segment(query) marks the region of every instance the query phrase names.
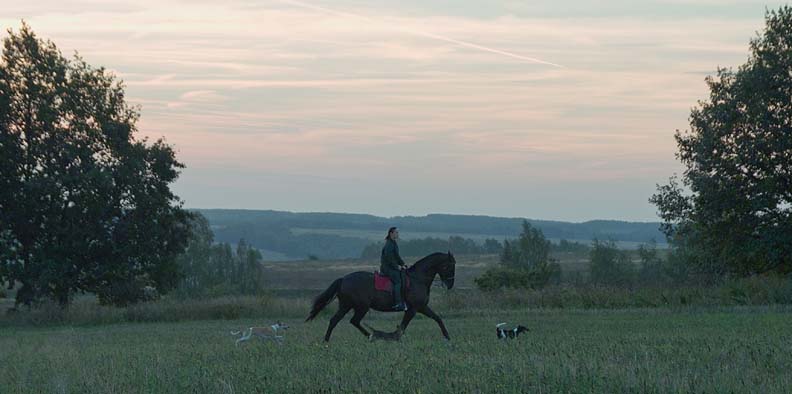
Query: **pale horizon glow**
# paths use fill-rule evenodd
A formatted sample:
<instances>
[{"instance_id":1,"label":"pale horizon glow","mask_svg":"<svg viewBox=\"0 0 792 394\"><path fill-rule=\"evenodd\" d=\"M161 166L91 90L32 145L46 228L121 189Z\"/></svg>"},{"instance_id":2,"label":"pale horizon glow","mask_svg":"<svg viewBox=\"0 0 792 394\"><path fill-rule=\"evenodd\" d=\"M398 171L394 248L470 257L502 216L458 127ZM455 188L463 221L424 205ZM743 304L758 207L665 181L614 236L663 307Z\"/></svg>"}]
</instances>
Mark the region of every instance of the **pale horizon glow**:
<instances>
[{"instance_id":1,"label":"pale horizon glow","mask_svg":"<svg viewBox=\"0 0 792 394\"><path fill-rule=\"evenodd\" d=\"M39 37L52 40L67 57L77 51L90 65L107 67L126 83L127 102L141 107L138 137L163 138L176 148L179 160L188 165L173 188L189 208L268 209L301 212L350 212L390 217L434 213L469 214L581 222L594 219L658 221L654 207L648 201L656 186L683 169L675 158L674 131L687 129L690 109L710 94L703 79L721 67L737 67L748 59L748 41L763 29L765 9L776 9L782 2L689 0L533 2L453 0L406 0L399 2L376 0L236 0L217 2L203 0L37 1L5 0L0 17L0 39L26 21Z\"/></svg>"}]
</instances>

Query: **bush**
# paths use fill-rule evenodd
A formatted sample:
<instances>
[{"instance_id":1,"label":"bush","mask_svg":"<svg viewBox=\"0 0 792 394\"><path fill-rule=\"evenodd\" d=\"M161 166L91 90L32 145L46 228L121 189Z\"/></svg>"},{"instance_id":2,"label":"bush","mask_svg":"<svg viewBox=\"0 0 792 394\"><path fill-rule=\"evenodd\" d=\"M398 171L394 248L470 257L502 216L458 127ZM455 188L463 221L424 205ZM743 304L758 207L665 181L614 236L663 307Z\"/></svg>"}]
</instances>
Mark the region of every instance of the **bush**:
<instances>
[{"instance_id":1,"label":"bush","mask_svg":"<svg viewBox=\"0 0 792 394\"><path fill-rule=\"evenodd\" d=\"M113 324L131 322L166 322L204 320L222 320L246 318L304 318L306 305L310 305L310 299L302 298L275 298L267 294L257 296L228 296L211 299L182 300L170 298L162 298L156 301L139 303L125 307L104 306L98 303L95 297L81 296L66 309L51 301L44 302L33 308L10 309L4 314L0 313L0 326L87 325Z\"/></svg>"},{"instance_id":2,"label":"bush","mask_svg":"<svg viewBox=\"0 0 792 394\"><path fill-rule=\"evenodd\" d=\"M545 264L541 266L529 268L522 268L503 266L493 267L484 272L484 274L474 280L479 289L486 291L498 290L503 288L524 289L537 289L542 288L551 282L558 282L560 278L560 265L554 262Z\"/></svg>"},{"instance_id":3,"label":"bush","mask_svg":"<svg viewBox=\"0 0 792 394\"><path fill-rule=\"evenodd\" d=\"M632 284L635 272L634 268L627 253L618 249L613 241L604 242L594 239L590 255L590 279L593 284L614 286L623 286Z\"/></svg>"},{"instance_id":4,"label":"bush","mask_svg":"<svg viewBox=\"0 0 792 394\"><path fill-rule=\"evenodd\" d=\"M654 284L664 284L669 282L666 273L666 262L658 256L658 252L656 247L656 243L652 242L653 243L640 245L637 251L640 261L640 267L638 273L637 278L640 283L649 285Z\"/></svg>"},{"instance_id":5,"label":"bush","mask_svg":"<svg viewBox=\"0 0 792 394\"><path fill-rule=\"evenodd\" d=\"M551 244L540 230L532 227L527 221L523 221L523 230L519 238L511 242L505 240L500 258L501 266L489 268L481 277L475 279L475 283L481 290L488 291L504 288L525 288L536 289L541 288L552 282L559 283L561 270L559 264L549 258Z\"/></svg>"}]
</instances>

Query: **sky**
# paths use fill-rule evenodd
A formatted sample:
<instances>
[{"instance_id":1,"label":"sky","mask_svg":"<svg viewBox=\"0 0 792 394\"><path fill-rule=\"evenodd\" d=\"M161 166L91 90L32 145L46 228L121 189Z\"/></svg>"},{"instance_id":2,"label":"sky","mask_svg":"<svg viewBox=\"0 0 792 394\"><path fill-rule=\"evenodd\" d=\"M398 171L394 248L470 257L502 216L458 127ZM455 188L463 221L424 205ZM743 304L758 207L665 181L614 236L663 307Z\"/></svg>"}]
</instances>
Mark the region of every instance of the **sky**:
<instances>
[{"instance_id":1,"label":"sky","mask_svg":"<svg viewBox=\"0 0 792 394\"><path fill-rule=\"evenodd\" d=\"M300 212L349 212L387 216L450 213L574 221L602 219L659 221L649 198L668 177L684 170L675 158L674 130L687 130L690 110L709 93L704 79L721 67L736 67L748 60L748 42L763 29L765 10L777 8L784 2L711 0L520 1L512 0L336 0L124 1L4 0L0 15L1 38L25 20L39 37L52 40L67 57L77 52L90 64L109 68L125 84L128 103L141 106L137 137L162 138L174 147L186 167L173 188L189 208L273 209Z\"/></svg>"}]
</instances>

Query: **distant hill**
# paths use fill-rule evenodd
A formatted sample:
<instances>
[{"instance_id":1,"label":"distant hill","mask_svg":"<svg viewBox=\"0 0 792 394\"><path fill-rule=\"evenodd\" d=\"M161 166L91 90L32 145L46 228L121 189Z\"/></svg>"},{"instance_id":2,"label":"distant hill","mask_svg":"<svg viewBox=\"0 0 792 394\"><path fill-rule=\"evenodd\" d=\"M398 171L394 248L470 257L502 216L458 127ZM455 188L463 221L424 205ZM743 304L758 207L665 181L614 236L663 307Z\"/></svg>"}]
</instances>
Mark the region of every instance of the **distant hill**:
<instances>
[{"instance_id":1,"label":"distant hill","mask_svg":"<svg viewBox=\"0 0 792 394\"><path fill-rule=\"evenodd\" d=\"M215 234L216 241L234 243L243 238L255 247L299 260L311 254L323 259L356 258L369 242L383 238L388 227L395 226L400 228L403 237L447 237L451 235L458 235L480 241L486 238L504 239L517 237L521 230L522 218L508 218L468 215L432 214L425 216L400 216L389 218L363 214L329 213L298 213L279 211L261 210L195 209L207 218ZM527 219L532 225L541 229L547 238L574 240L587 242L595 238L630 243L648 242L652 240L662 243L665 239L659 228L659 222L631 222L608 220L598 220L579 223Z\"/></svg>"}]
</instances>

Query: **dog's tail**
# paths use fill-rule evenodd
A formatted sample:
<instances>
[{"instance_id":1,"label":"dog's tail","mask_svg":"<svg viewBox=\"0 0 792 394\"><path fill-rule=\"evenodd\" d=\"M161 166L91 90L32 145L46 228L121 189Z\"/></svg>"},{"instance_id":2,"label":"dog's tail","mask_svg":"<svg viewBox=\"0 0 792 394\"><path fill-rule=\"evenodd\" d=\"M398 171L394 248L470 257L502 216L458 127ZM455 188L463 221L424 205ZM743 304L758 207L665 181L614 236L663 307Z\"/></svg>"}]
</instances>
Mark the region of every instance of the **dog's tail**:
<instances>
[{"instance_id":1,"label":"dog's tail","mask_svg":"<svg viewBox=\"0 0 792 394\"><path fill-rule=\"evenodd\" d=\"M339 278L332 283L326 290L315 298L309 315L305 321L309 321L314 319L318 314L322 310L335 298L338 291L341 285L343 278Z\"/></svg>"},{"instance_id":2,"label":"dog's tail","mask_svg":"<svg viewBox=\"0 0 792 394\"><path fill-rule=\"evenodd\" d=\"M230 331L230 335L235 335L233 336L241 334L241 331Z\"/></svg>"}]
</instances>

